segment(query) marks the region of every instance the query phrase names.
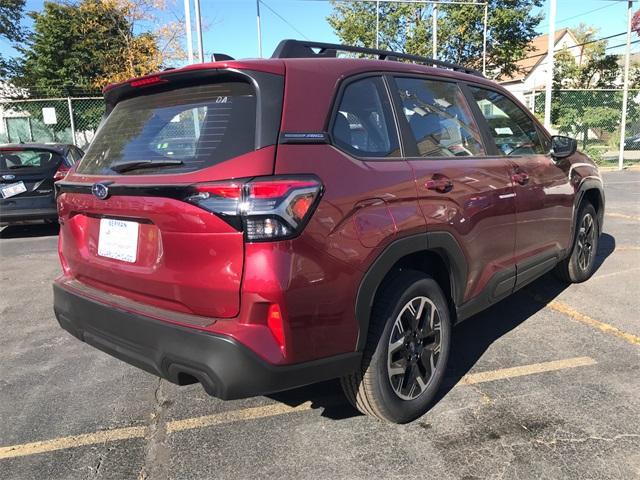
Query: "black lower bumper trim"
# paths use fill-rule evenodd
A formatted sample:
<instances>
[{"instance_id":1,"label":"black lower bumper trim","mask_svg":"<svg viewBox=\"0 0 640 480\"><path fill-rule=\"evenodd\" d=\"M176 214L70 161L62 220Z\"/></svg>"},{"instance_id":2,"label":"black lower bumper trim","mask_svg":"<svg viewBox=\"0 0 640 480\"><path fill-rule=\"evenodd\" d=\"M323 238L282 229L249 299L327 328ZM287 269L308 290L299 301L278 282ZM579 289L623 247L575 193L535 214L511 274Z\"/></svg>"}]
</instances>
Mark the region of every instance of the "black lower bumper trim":
<instances>
[{"instance_id":1,"label":"black lower bumper trim","mask_svg":"<svg viewBox=\"0 0 640 480\"><path fill-rule=\"evenodd\" d=\"M59 323L66 330L79 339L119 359L178 384L192 383L187 380L195 377L209 394L224 399L235 399L272 393L339 377L354 371L360 366L361 355L355 352L299 364L284 366L275 366L266 362L248 348L229 337L171 324L108 306L80 296L54 283L54 310Z\"/></svg>"},{"instance_id":2,"label":"black lower bumper trim","mask_svg":"<svg viewBox=\"0 0 640 480\"><path fill-rule=\"evenodd\" d=\"M4 209L0 209L0 223L4 224L9 223L17 223L29 221L46 220L58 220L58 213L56 207L51 208L31 209L18 209L12 210Z\"/></svg>"}]
</instances>

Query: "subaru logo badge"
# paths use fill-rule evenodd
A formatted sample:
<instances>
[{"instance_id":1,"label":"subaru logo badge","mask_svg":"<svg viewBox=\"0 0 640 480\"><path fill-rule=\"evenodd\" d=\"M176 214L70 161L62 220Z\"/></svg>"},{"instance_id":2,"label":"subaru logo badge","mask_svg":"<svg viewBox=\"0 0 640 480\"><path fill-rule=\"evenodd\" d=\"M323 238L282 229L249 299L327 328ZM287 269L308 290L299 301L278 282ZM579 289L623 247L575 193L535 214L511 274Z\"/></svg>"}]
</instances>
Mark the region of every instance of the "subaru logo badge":
<instances>
[{"instance_id":1,"label":"subaru logo badge","mask_svg":"<svg viewBox=\"0 0 640 480\"><path fill-rule=\"evenodd\" d=\"M16 178L15 175L9 174L4 174L6 175L2 175L2 179L7 180L14 180Z\"/></svg>"},{"instance_id":2,"label":"subaru logo badge","mask_svg":"<svg viewBox=\"0 0 640 480\"><path fill-rule=\"evenodd\" d=\"M109 190L107 185L103 183L96 183L92 186L91 190L92 194L96 197L101 200L105 200L109 195Z\"/></svg>"}]
</instances>

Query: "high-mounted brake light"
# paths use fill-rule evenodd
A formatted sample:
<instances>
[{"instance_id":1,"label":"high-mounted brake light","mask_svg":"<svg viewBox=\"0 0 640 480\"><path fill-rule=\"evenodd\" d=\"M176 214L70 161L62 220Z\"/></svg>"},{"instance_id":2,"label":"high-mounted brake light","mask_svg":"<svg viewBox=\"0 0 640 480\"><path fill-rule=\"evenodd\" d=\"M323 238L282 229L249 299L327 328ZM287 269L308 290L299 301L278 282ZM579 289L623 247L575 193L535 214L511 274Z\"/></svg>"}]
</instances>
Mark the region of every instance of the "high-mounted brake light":
<instances>
[{"instance_id":1,"label":"high-mounted brake light","mask_svg":"<svg viewBox=\"0 0 640 480\"><path fill-rule=\"evenodd\" d=\"M219 182L194 185L192 191L185 200L220 216L236 228L244 230L246 239L250 241L265 241L280 240L295 237L301 232L311 215L320 197L322 186L316 177L261 177L244 183L236 182Z\"/></svg>"},{"instance_id":2,"label":"high-mounted brake light","mask_svg":"<svg viewBox=\"0 0 640 480\"><path fill-rule=\"evenodd\" d=\"M159 76L153 76L131 81L129 84L132 87L141 87L156 84L163 83L167 83L165 82L169 81Z\"/></svg>"}]
</instances>

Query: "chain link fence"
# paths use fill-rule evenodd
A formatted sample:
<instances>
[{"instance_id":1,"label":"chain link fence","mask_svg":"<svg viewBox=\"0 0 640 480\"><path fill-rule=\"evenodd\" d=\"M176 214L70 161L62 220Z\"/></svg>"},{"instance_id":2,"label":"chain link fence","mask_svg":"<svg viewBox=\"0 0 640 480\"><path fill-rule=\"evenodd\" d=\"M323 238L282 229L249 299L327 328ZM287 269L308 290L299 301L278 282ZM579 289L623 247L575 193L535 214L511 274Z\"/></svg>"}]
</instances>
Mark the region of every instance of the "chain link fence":
<instances>
[{"instance_id":1,"label":"chain link fence","mask_svg":"<svg viewBox=\"0 0 640 480\"><path fill-rule=\"evenodd\" d=\"M72 143L84 150L91 141L104 113L104 103L102 97L61 97L57 98L14 100L0 100L0 143L39 142L53 142ZM604 166L617 164L620 147L620 128L623 93L621 89L601 90L558 90L553 92L552 103L552 130L556 133L570 136L578 140L579 149ZM630 89L624 150L624 164L640 163L640 89ZM545 92L533 92L525 96L525 104L543 121ZM180 122L176 127L182 126L189 123Z\"/></svg>"},{"instance_id":2,"label":"chain link fence","mask_svg":"<svg viewBox=\"0 0 640 480\"><path fill-rule=\"evenodd\" d=\"M617 165L620 149L620 128L622 116L622 105L623 93L622 89L594 89L589 90L555 90L552 97L551 120L553 133L570 136L578 141L578 148L602 165ZM640 163L640 89L629 89L629 96L624 147L624 164ZM527 105L543 122L545 97L544 92L536 92L525 96Z\"/></svg>"},{"instance_id":3,"label":"chain link fence","mask_svg":"<svg viewBox=\"0 0 640 480\"><path fill-rule=\"evenodd\" d=\"M0 100L0 143L36 142L40 143L49 142L72 143L82 149L86 148L92 139L105 111L103 97L63 97L57 98L13 100Z\"/></svg>"}]
</instances>

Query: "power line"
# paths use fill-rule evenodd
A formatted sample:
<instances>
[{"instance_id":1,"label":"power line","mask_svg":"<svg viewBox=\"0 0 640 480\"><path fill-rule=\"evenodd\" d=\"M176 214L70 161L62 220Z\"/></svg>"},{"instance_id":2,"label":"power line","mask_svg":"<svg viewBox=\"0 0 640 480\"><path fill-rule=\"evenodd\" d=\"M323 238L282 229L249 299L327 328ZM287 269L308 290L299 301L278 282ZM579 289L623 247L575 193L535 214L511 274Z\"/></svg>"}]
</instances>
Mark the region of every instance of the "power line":
<instances>
[{"instance_id":1,"label":"power line","mask_svg":"<svg viewBox=\"0 0 640 480\"><path fill-rule=\"evenodd\" d=\"M575 19L588 14L608 8L615 5L617 3L613 3L606 5L590 10L586 12L562 19L556 22L556 26L564 22ZM537 27L540 28L548 26L548 23L544 24Z\"/></svg>"},{"instance_id":2,"label":"power line","mask_svg":"<svg viewBox=\"0 0 640 480\"><path fill-rule=\"evenodd\" d=\"M623 33L616 34L601 38L592 40L579 44L574 45L569 47L565 47L566 49L570 49L579 47L608 40L609 39L621 36L626 34L626 32L621 32ZM546 56L550 52L546 51L546 52L525 57L524 57L516 61L520 61L528 59Z\"/></svg>"},{"instance_id":3,"label":"power line","mask_svg":"<svg viewBox=\"0 0 640 480\"><path fill-rule=\"evenodd\" d=\"M605 51L621 47L626 46L626 41L625 43L617 44L619 45L607 46L605 49ZM640 43L640 39L636 39L638 40L631 41L630 44L636 44ZM546 66L547 64L547 62L546 61L539 64L538 67Z\"/></svg>"},{"instance_id":4,"label":"power line","mask_svg":"<svg viewBox=\"0 0 640 480\"><path fill-rule=\"evenodd\" d=\"M264 5L265 7L291 28L307 40L310 40L306 35L299 30L292 24L276 11L271 7L263 0L259 0L260 4Z\"/></svg>"}]
</instances>

